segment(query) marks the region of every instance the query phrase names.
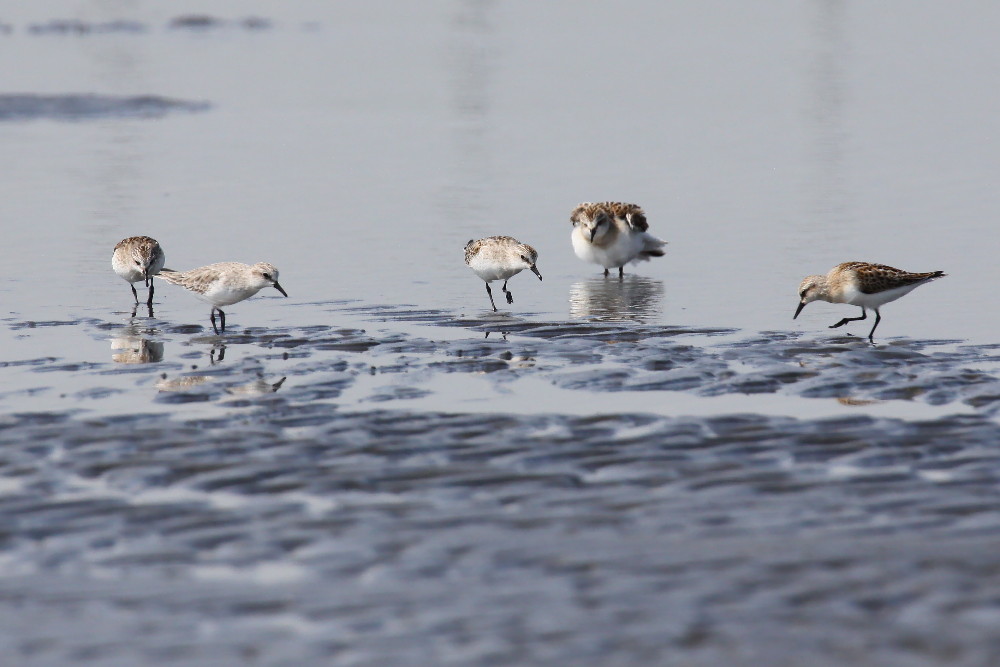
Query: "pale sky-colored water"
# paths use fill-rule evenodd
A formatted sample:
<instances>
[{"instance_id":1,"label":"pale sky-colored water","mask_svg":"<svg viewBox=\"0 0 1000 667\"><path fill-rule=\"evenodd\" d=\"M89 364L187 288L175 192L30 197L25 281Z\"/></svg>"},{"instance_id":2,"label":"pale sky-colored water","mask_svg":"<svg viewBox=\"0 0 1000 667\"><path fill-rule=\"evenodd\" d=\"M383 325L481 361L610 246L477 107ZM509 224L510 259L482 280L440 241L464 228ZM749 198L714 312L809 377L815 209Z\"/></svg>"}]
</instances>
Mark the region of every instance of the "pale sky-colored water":
<instances>
[{"instance_id":1,"label":"pale sky-colored water","mask_svg":"<svg viewBox=\"0 0 1000 667\"><path fill-rule=\"evenodd\" d=\"M984 3L828 2L705 5L491 2L381 3L59 3L12 7L4 19L15 30L0 37L0 55L21 65L0 72L0 92L150 94L211 103L211 111L155 119L0 122L0 216L5 228L3 300L16 319L103 317L128 305L128 288L109 271L110 249L123 236L148 233L162 241L170 267L182 269L221 260L272 261L292 299L241 305L235 322L330 323L307 302L343 298L481 313L488 302L481 283L461 262L467 239L503 232L536 246L545 282L523 275L512 280L516 313L568 319L572 296L600 271L575 259L569 243L569 211L581 200L621 199L645 206L653 232L670 241L667 257L629 269L662 285L652 309L662 323L761 330L802 330L824 337L828 326L856 309L815 303L792 323L798 280L842 261L864 258L912 270L944 269L950 276L884 308L880 335L996 341L992 289L1000 277L992 256L1000 170L998 97L992 85L1000 59L995 33L1000 8ZM54 18L133 19L149 28L141 34L31 35L28 26ZM169 19L188 13L271 19L271 29L169 30ZM162 284L157 315L170 321L202 323L204 305Z\"/></svg>"}]
</instances>

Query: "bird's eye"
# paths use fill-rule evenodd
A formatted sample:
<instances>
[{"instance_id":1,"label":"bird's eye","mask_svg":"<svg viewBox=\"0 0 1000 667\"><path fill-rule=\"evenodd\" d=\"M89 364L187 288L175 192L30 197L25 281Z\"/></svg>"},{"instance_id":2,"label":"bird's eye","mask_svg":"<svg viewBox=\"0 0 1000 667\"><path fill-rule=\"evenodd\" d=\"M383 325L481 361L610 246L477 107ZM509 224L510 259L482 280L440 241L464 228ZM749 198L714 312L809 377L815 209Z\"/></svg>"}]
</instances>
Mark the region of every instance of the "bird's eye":
<instances>
[{"instance_id":1,"label":"bird's eye","mask_svg":"<svg viewBox=\"0 0 1000 667\"><path fill-rule=\"evenodd\" d=\"M141 266L141 262L137 260L136 259L135 263L137 266Z\"/></svg>"},{"instance_id":2,"label":"bird's eye","mask_svg":"<svg viewBox=\"0 0 1000 667\"><path fill-rule=\"evenodd\" d=\"M530 263L527 257L523 255L521 255L521 258L524 262L529 263Z\"/></svg>"},{"instance_id":3,"label":"bird's eye","mask_svg":"<svg viewBox=\"0 0 1000 667\"><path fill-rule=\"evenodd\" d=\"M266 280L270 280L271 278L271 276L267 273L266 272L262 274L263 276Z\"/></svg>"}]
</instances>

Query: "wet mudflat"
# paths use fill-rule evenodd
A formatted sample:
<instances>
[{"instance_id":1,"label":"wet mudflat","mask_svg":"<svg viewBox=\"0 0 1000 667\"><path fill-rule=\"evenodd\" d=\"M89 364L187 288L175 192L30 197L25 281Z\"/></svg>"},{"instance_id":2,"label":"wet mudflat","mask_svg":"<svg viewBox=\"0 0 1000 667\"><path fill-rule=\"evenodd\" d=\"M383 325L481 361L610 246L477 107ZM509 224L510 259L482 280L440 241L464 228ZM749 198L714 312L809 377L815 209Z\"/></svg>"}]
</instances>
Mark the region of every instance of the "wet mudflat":
<instances>
[{"instance_id":1,"label":"wet mudflat","mask_svg":"<svg viewBox=\"0 0 1000 667\"><path fill-rule=\"evenodd\" d=\"M1000 663L999 328L995 298L1000 128L994 79L1000 5L966 2L605 3L442 0L414 3L186 0L169 3L55 1L9 4L0 20L0 52L19 66L0 69L0 220L4 220L0 326L0 664L5 665L864 665L991 665ZM154 312L131 308L131 292L107 265L115 242L138 233L156 237L174 270L230 260L275 263L290 298L261 294L228 310L229 332L212 336L206 305L167 285L157 286ZM852 259L950 274L886 308L875 346L862 339L869 322L825 329L857 309L814 303L792 322L800 278ZM610 281L571 252L568 213L582 200L620 199L641 204L668 254ZM517 275L514 304L495 315L461 255L467 240L510 234L535 246L545 282Z\"/></svg>"},{"instance_id":2,"label":"wet mudflat","mask_svg":"<svg viewBox=\"0 0 1000 667\"><path fill-rule=\"evenodd\" d=\"M19 664L321 663L350 664L721 664L750 659L760 664L987 665L997 654L1000 500L997 349L946 341L894 340L873 347L862 339L590 321L532 321L526 318L333 303L315 306L354 326L239 329L223 338L156 319L34 323L33 331L71 327L108 351L106 361L86 361L71 352L18 364L24 390L3 399L21 408L0 422L0 506L5 574L0 592L0 642ZM91 393L74 397L72 410L31 410L71 375Z\"/></svg>"}]
</instances>

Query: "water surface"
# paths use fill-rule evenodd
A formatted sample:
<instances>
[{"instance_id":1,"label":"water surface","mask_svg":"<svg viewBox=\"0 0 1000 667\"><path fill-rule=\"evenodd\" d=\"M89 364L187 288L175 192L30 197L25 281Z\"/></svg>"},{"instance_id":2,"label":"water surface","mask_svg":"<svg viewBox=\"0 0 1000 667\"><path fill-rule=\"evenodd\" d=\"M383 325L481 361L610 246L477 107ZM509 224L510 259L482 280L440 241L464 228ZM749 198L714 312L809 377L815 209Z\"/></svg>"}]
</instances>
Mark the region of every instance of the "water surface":
<instances>
[{"instance_id":1,"label":"water surface","mask_svg":"<svg viewBox=\"0 0 1000 667\"><path fill-rule=\"evenodd\" d=\"M997 662L1000 393L991 241L998 205L994 75L998 8L982 4L811 2L601 5L474 1L404 4L188 1L24 3L9 7L0 26L0 53L21 66L0 71L0 219L5 220L0 350L0 656L17 665L313 664L639 664L982 665ZM136 233L159 238L175 270L225 260L274 262L290 298L267 292L227 310L227 335L212 335L206 306L174 286L159 285L153 310L132 307L130 290L108 267L114 243ZM950 274L885 308L875 346L863 339L868 323L829 331L851 308L817 303L792 322L799 279L854 258ZM635 200L668 246L667 256L607 280L572 255L568 215L580 200ZM480 281L460 262L465 241L502 232L536 246L544 279L512 278L513 306L493 314Z\"/></svg>"}]
</instances>

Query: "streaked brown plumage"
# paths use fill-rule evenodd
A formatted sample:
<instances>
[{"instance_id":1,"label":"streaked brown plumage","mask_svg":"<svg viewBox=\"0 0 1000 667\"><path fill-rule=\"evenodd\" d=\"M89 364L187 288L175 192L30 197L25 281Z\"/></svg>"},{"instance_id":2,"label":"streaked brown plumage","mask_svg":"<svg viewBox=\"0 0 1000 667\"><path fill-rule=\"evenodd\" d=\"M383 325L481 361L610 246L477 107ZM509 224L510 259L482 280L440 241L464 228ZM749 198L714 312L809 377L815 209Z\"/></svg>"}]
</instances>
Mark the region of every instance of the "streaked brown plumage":
<instances>
[{"instance_id":1,"label":"streaked brown plumage","mask_svg":"<svg viewBox=\"0 0 1000 667\"><path fill-rule=\"evenodd\" d=\"M844 318L829 328L837 328L849 322L867 319L866 308L872 308L876 314L876 320L867 338L872 342L874 332L881 320L879 307L903 296L922 284L947 275L941 271L913 273L882 264L855 261L838 264L825 275L809 275L800 282L799 293L800 302L792 319L796 319L806 304L816 300L822 300L833 303L845 303L862 307L862 316L854 318Z\"/></svg>"},{"instance_id":2,"label":"streaked brown plumage","mask_svg":"<svg viewBox=\"0 0 1000 667\"><path fill-rule=\"evenodd\" d=\"M128 282L132 291L137 305L139 301L137 292L134 286L134 282L143 281L148 288L148 294L147 305L151 307L153 302L154 288L151 278L162 270L165 262L165 255L159 243L153 238L146 236L135 236L126 238L117 243L114 249L112 259L112 267L116 274Z\"/></svg>"}]
</instances>

